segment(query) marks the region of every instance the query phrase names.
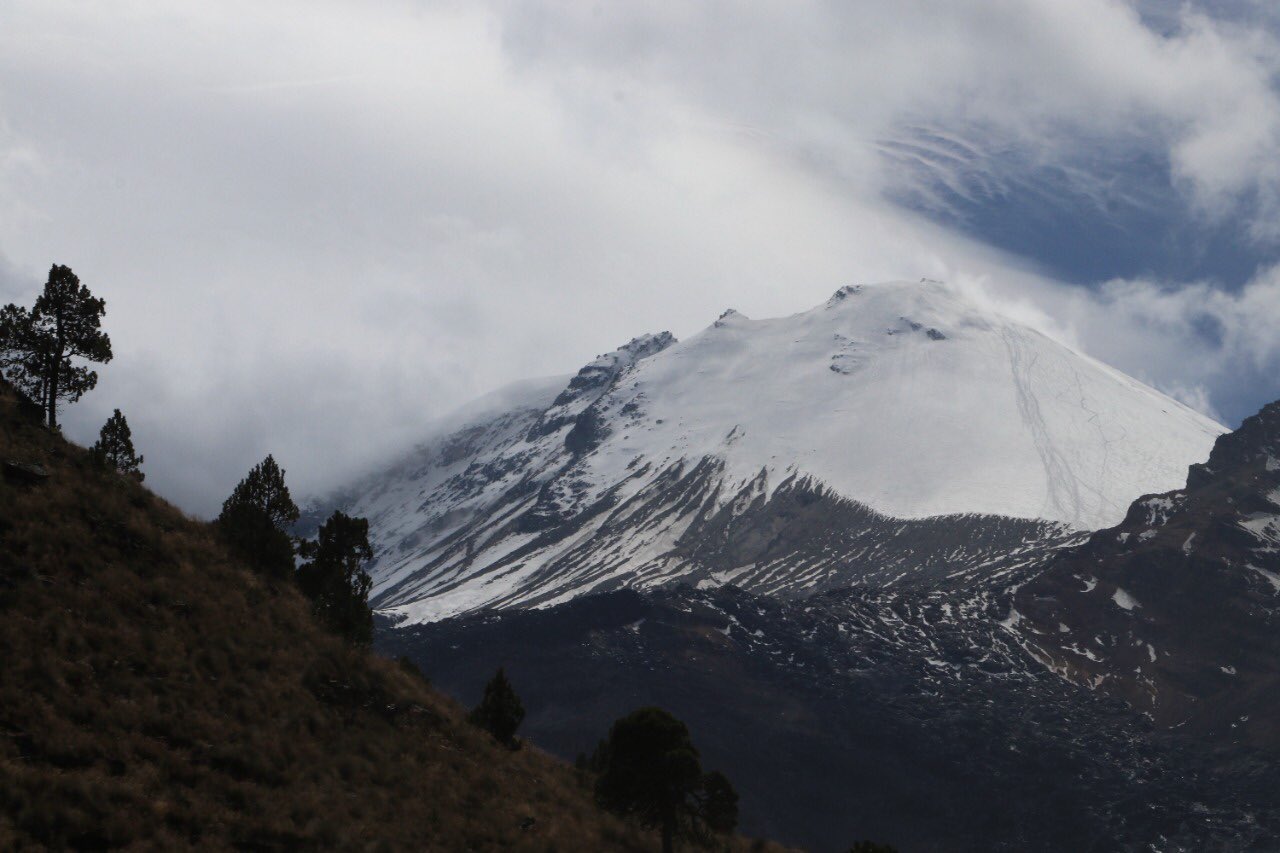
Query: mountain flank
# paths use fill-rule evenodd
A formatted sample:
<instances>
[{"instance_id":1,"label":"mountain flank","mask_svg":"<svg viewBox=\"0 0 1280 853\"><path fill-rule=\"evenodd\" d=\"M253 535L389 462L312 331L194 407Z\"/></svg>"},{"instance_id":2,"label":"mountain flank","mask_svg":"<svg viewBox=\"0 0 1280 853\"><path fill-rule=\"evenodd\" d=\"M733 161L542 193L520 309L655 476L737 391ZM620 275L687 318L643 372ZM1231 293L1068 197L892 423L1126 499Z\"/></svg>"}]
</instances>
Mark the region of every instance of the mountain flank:
<instances>
[{"instance_id":1,"label":"mountain flank","mask_svg":"<svg viewBox=\"0 0 1280 853\"><path fill-rule=\"evenodd\" d=\"M1280 483L1280 401L1245 419L1238 430L1218 438L1206 462L1190 466L1185 488L1139 498L1119 525L1094 533L1083 547L1062 551L1039 576L1018 590L1011 621L1026 639L1029 649L1050 668L1077 682L1120 696L1160 725L1223 745L1244 743L1280 749L1280 722L1271 711L1280 699Z\"/></svg>"},{"instance_id":2,"label":"mountain flank","mask_svg":"<svg viewBox=\"0 0 1280 853\"><path fill-rule=\"evenodd\" d=\"M512 752L464 721L461 708L432 688L415 668L379 658L320 629L295 585L258 576L232 561L209 525L190 519L130 478L95 465L89 454L39 424L40 411L0 384L0 612L3 676L0 680L0 848L322 850L654 850L658 839L600 810L572 769L531 746Z\"/></svg>"},{"instance_id":3,"label":"mountain flank","mask_svg":"<svg viewBox=\"0 0 1280 853\"><path fill-rule=\"evenodd\" d=\"M625 588L737 585L750 592L797 598L861 583L918 584L948 573L977 570L1029 548L1056 548L1088 531L1120 522L1133 498L1181 486L1188 464L1202 460L1225 428L1159 392L935 281L846 286L821 305L788 317L754 320L732 311L683 342L666 333L639 337L587 364L568 382L525 384L454 421L411 454L314 506L313 519L335 509L369 519L373 549L371 603L403 626L491 609L543 607L589 593Z\"/></svg>"}]
</instances>

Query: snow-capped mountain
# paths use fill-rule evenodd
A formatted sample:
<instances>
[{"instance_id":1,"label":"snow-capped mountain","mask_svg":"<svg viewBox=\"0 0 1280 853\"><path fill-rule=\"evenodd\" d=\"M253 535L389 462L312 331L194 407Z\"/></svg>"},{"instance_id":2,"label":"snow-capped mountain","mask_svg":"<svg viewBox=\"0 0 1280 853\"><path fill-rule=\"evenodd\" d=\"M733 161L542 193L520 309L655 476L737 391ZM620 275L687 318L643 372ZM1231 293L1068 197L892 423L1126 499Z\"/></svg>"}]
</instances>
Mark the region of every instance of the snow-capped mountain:
<instances>
[{"instance_id":1,"label":"snow-capped mountain","mask_svg":"<svg viewBox=\"0 0 1280 853\"><path fill-rule=\"evenodd\" d=\"M857 582L900 586L994 567L1079 539L1080 532L1117 523L1134 497L1181 486L1188 464L1204 458L1225 428L1160 393L1011 319L977 306L944 284L927 282L842 287L827 303L791 317L754 321L730 310L704 331L681 343L668 334L643 336L589 364L568 381L531 383L480 404L402 461L326 503L369 518L376 549L373 602L390 615L411 623L489 607L547 606L586 592L687 582L706 587L724 584L794 598Z\"/></svg>"},{"instance_id":2,"label":"snow-capped mountain","mask_svg":"<svg viewBox=\"0 0 1280 853\"><path fill-rule=\"evenodd\" d=\"M795 600L731 585L701 589L683 585L585 595L555 607L483 612L379 633L377 643L388 656L406 655L428 668L434 681L468 702L478 697L489 672L502 665L519 685L528 711L526 727L540 743L567 757L591 748L597 733L636 704L668 707L697 732L704 754L737 780L751 830L814 849L844 849L854 834L873 834L912 850L1050 851L1075 850L1174 851L1279 849L1280 728L1274 711L1280 692L1280 403L1273 403L1217 441L1206 462L1190 465L1185 487L1135 499L1121 523L1053 549L1034 544L965 568L830 589Z\"/></svg>"}]
</instances>

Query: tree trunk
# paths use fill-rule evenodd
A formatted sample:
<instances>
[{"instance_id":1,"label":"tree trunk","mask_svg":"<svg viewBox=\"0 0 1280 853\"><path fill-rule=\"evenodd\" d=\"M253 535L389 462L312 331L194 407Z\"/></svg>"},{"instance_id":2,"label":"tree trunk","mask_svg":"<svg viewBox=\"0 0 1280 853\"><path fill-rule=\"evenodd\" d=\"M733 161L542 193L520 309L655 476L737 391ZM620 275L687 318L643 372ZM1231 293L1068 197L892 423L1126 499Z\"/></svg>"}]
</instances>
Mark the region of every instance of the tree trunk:
<instances>
[{"instance_id":1,"label":"tree trunk","mask_svg":"<svg viewBox=\"0 0 1280 853\"><path fill-rule=\"evenodd\" d=\"M52 429L57 429L57 404L60 381L60 374L65 352L67 347L64 335L64 305L58 305L55 312L55 345L49 366L50 376L48 386L48 426Z\"/></svg>"},{"instance_id":2,"label":"tree trunk","mask_svg":"<svg viewBox=\"0 0 1280 853\"><path fill-rule=\"evenodd\" d=\"M52 429L57 429L57 413L58 395L60 388L60 377L66 346L62 336L62 325L60 316L57 321L57 328L55 340L56 344L53 350L48 366L47 390L48 398L48 426Z\"/></svg>"},{"instance_id":3,"label":"tree trunk","mask_svg":"<svg viewBox=\"0 0 1280 853\"><path fill-rule=\"evenodd\" d=\"M56 367L46 384L47 404L47 418L48 426L52 429L57 429L57 402L58 378Z\"/></svg>"},{"instance_id":4,"label":"tree trunk","mask_svg":"<svg viewBox=\"0 0 1280 853\"><path fill-rule=\"evenodd\" d=\"M668 821L664 821L661 833L663 853L673 853L674 849L674 833L672 824Z\"/></svg>"}]
</instances>

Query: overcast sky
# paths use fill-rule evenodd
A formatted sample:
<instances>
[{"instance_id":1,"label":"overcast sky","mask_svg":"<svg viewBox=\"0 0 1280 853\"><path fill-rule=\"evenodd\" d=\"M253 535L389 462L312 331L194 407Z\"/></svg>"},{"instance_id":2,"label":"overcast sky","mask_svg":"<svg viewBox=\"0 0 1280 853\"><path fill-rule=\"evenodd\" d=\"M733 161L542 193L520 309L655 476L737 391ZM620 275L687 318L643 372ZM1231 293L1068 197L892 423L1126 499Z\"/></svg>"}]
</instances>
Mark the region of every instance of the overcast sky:
<instances>
[{"instance_id":1,"label":"overcast sky","mask_svg":"<svg viewBox=\"0 0 1280 853\"><path fill-rule=\"evenodd\" d=\"M524 377L565 373L642 332L695 333L729 306L758 317L807 310L844 283L928 277L953 281L1231 425L1280 393L1280 92L1280 18L1266 0L1202 3L1102 0L872 0L678 3L174 2L95 3L9 0L0 5L0 300L31 304L52 263L69 264L106 304L115 353L96 390L64 414L68 435L88 444L114 406L125 410L154 487L190 511L209 515L253 462L274 451L300 494L331 487L421 435L429 422L479 394Z\"/></svg>"}]
</instances>

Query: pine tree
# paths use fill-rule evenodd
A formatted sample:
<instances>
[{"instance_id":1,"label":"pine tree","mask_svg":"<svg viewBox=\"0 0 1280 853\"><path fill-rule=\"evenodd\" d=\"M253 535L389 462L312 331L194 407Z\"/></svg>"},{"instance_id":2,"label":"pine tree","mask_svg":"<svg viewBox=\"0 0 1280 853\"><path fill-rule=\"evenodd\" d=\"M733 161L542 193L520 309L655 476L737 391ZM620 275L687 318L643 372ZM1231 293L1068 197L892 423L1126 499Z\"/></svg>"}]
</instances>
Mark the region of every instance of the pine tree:
<instances>
[{"instance_id":1,"label":"pine tree","mask_svg":"<svg viewBox=\"0 0 1280 853\"><path fill-rule=\"evenodd\" d=\"M613 723L607 740L598 747L592 759L603 765L595 790L597 801L604 807L617 813L636 818L644 827L660 829L664 853L672 853L677 837L706 842L710 832L730 832L737 824L737 795L726 777L717 772L703 774L698 752L684 723L660 708L647 706Z\"/></svg>"},{"instance_id":2,"label":"pine tree","mask_svg":"<svg viewBox=\"0 0 1280 853\"><path fill-rule=\"evenodd\" d=\"M499 668L493 678L486 684L481 702L470 712L468 719L475 725L486 730L499 742L515 749L518 745L515 734L525 715L523 704L507 679L503 669Z\"/></svg>"},{"instance_id":3,"label":"pine tree","mask_svg":"<svg viewBox=\"0 0 1280 853\"><path fill-rule=\"evenodd\" d=\"M47 361L48 337L39 333L29 310L9 303L0 310L0 372L15 385L24 396L40 407L42 419L47 422L48 414L44 388L44 365Z\"/></svg>"},{"instance_id":4,"label":"pine tree","mask_svg":"<svg viewBox=\"0 0 1280 853\"><path fill-rule=\"evenodd\" d=\"M362 566L374 555L368 540L368 519L351 517L337 510L320 528L316 542L302 543L299 554L310 560L298 569L297 578L301 590L311 601L314 612L325 626L353 644L368 645L372 638L372 613L367 601L372 580Z\"/></svg>"},{"instance_id":5,"label":"pine tree","mask_svg":"<svg viewBox=\"0 0 1280 853\"><path fill-rule=\"evenodd\" d=\"M698 812L701 819L711 831L724 834L730 833L736 828L738 820L738 794L724 774L718 771L713 771L703 775Z\"/></svg>"},{"instance_id":6,"label":"pine tree","mask_svg":"<svg viewBox=\"0 0 1280 853\"><path fill-rule=\"evenodd\" d=\"M101 428L99 440L91 447L91 451L100 464L111 467L120 472L134 477L140 482L146 478L140 469L145 457L136 454L132 440L129 425L119 409L115 409L113 414Z\"/></svg>"},{"instance_id":7,"label":"pine tree","mask_svg":"<svg viewBox=\"0 0 1280 853\"><path fill-rule=\"evenodd\" d=\"M72 360L101 363L109 362L113 356L109 338L101 329L101 319L105 314L105 300L94 297L68 266L53 265L43 291L30 311L11 304L0 310L0 369L24 394L42 406L48 426L56 429L59 401L74 402L97 385L97 374L86 365Z\"/></svg>"},{"instance_id":8,"label":"pine tree","mask_svg":"<svg viewBox=\"0 0 1280 853\"><path fill-rule=\"evenodd\" d=\"M292 500L281 469L269 454L262 462L252 468L224 503L217 524L228 544L236 554L260 572L282 578L293 574L293 541L288 532L289 526L299 518L299 510Z\"/></svg>"}]
</instances>

